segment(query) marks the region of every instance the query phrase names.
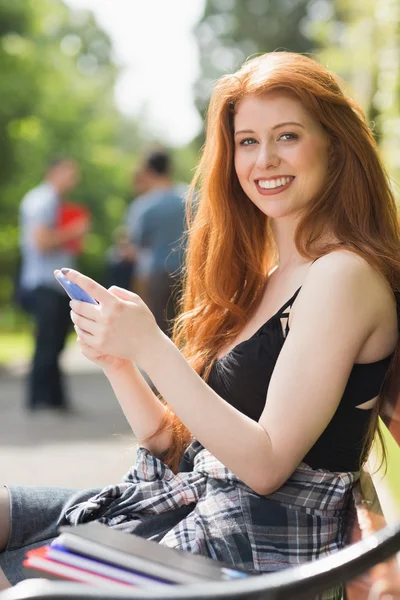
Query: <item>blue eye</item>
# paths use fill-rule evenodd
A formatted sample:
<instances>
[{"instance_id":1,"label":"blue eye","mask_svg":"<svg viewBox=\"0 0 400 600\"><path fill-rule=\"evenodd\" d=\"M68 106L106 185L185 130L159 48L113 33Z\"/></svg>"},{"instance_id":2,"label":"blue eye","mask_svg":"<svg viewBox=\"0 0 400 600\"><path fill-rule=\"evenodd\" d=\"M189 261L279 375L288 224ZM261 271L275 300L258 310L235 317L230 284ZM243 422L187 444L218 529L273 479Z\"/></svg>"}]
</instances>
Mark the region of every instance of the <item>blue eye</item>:
<instances>
[{"instance_id":1,"label":"blue eye","mask_svg":"<svg viewBox=\"0 0 400 600\"><path fill-rule=\"evenodd\" d=\"M293 133L284 133L279 136L279 140L287 141L291 141L297 139L298 139L298 135Z\"/></svg>"},{"instance_id":2,"label":"blue eye","mask_svg":"<svg viewBox=\"0 0 400 600\"><path fill-rule=\"evenodd\" d=\"M253 138L246 138L240 141L240 145L243 146L253 145L253 143L257 143L257 141Z\"/></svg>"}]
</instances>

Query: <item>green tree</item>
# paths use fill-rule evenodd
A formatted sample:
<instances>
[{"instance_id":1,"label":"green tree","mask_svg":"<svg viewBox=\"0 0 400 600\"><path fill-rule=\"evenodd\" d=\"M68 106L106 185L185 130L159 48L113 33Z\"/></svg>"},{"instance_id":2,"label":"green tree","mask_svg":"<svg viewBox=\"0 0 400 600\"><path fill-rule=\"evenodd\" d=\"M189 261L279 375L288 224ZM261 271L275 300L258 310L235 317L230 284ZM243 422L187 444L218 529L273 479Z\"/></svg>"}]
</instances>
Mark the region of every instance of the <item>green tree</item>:
<instances>
[{"instance_id":1,"label":"green tree","mask_svg":"<svg viewBox=\"0 0 400 600\"><path fill-rule=\"evenodd\" d=\"M392 179L395 193L399 197L400 167L400 154L398 150L400 131L400 7L398 0L367 0L361 4L355 0L331 0L327 4L330 8L331 18L327 20L316 20L309 24L309 35L318 41L321 48L319 55L320 61L337 73L348 85L347 89L362 106L381 150L382 156Z\"/></svg>"},{"instance_id":2,"label":"green tree","mask_svg":"<svg viewBox=\"0 0 400 600\"><path fill-rule=\"evenodd\" d=\"M119 223L130 195L129 172L134 155L140 147L140 135L134 123L127 124L115 108L112 96L117 70L111 58L111 44L109 38L97 25L91 13L84 11L75 12L70 10L59 0L16 0L12 4L6 0L0 0L0 75L2 100L0 107L1 158L0 163L0 207L3 218L0 227L0 304L9 301L12 285L11 275L16 263L18 240L18 207L23 194L41 180L46 162L51 156L68 154L77 160L82 170L82 181L72 198L87 205L93 214L93 230L89 237L86 254L81 258L85 269L95 275L100 274L105 249L109 245L113 228ZM129 143L126 138L127 128L130 134Z\"/></svg>"},{"instance_id":3,"label":"green tree","mask_svg":"<svg viewBox=\"0 0 400 600\"><path fill-rule=\"evenodd\" d=\"M203 17L195 29L195 33L201 59L201 76L196 85L197 106L202 113L210 96L213 81L224 73L235 71L249 56L279 49L300 52L309 52L314 50L317 45L305 33L310 0L207 0Z\"/></svg>"}]
</instances>

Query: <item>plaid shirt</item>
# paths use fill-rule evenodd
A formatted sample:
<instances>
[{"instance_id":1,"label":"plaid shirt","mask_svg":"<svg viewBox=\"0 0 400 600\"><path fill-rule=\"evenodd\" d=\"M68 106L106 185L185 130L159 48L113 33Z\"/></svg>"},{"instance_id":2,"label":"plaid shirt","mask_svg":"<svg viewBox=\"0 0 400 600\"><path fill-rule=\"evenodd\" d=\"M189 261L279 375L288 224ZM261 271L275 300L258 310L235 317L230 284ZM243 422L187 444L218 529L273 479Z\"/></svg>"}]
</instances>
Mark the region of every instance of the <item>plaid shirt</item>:
<instances>
[{"instance_id":1,"label":"plaid shirt","mask_svg":"<svg viewBox=\"0 0 400 600\"><path fill-rule=\"evenodd\" d=\"M202 554L231 565L255 572L269 572L311 561L340 549L344 544L352 487L359 474L349 472L335 473L312 469L302 462L284 485L273 493L266 496L259 496L197 442L193 442L185 456L193 465L192 470L175 474L159 459L153 456L145 448L138 448L136 465L130 469L120 484L108 486L95 496L67 508L64 517L67 522L73 525L93 520L158 541L164 545L197 554ZM337 598L333 591L323 598Z\"/></svg>"}]
</instances>

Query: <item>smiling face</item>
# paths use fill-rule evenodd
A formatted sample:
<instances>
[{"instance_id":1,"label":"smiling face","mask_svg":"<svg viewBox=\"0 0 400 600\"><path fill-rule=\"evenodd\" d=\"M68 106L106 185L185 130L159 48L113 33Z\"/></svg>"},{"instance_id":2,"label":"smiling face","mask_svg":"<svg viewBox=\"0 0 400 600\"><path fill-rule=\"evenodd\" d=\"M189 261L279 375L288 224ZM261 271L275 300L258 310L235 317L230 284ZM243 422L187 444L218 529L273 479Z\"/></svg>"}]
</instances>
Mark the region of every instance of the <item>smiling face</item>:
<instances>
[{"instance_id":1,"label":"smiling face","mask_svg":"<svg viewBox=\"0 0 400 600\"><path fill-rule=\"evenodd\" d=\"M320 123L309 114L298 99L290 95L279 92L272 92L264 96L248 96L237 103L234 120L234 136L235 169L241 186L248 197L264 214L274 219L286 217L297 217L314 196L321 190L327 173L329 139Z\"/></svg>"}]
</instances>

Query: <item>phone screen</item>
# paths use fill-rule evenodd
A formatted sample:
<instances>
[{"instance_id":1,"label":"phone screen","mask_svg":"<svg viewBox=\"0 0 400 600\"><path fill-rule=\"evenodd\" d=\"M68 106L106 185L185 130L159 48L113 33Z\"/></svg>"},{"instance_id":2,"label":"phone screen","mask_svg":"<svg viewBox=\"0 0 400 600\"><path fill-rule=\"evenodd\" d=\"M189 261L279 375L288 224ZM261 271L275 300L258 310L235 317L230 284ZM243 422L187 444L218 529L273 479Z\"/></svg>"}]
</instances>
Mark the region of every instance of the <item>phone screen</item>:
<instances>
[{"instance_id":1,"label":"phone screen","mask_svg":"<svg viewBox=\"0 0 400 600\"><path fill-rule=\"evenodd\" d=\"M56 278L71 299L82 301L98 305L97 301L79 286L76 284L70 281L61 273L57 273Z\"/></svg>"}]
</instances>

